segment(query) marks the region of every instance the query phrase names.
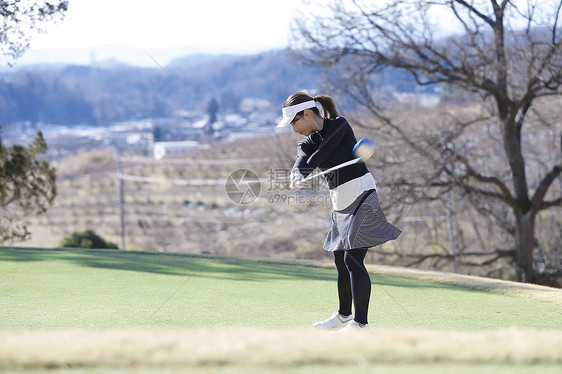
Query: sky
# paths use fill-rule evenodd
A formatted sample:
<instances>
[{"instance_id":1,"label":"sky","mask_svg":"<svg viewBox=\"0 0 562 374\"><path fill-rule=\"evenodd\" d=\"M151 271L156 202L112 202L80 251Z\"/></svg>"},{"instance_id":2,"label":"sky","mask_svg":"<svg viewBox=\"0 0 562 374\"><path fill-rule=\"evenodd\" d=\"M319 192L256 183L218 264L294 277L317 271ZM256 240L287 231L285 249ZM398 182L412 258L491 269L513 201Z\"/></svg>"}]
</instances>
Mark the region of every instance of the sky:
<instances>
[{"instance_id":1,"label":"sky","mask_svg":"<svg viewBox=\"0 0 562 374\"><path fill-rule=\"evenodd\" d=\"M110 0L69 0L69 7L64 20L48 25L46 33L35 35L31 41L31 47L17 63L22 64L38 62L73 62L86 63L114 58L141 65L154 64L146 52L166 63L172 58L186 53L254 53L288 46L290 20L304 10L301 0Z\"/></svg>"},{"instance_id":2,"label":"sky","mask_svg":"<svg viewBox=\"0 0 562 374\"><path fill-rule=\"evenodd\" d=\"M47 25L47 32L32 37L31 48L17 61L18 65L41 62L68 62L85 64L113 59L138 65L153 66L155 58L162 66L174 58L194 53L233 53L237 54L254 53L272 49L287 47L292 19L320 11L317 4L327 5L332 0L69 0L69 7L64 20ZM436 19L443 30L449 30L447 18L438 15ZM367 3L381 5L387 0L367 1ZM351 0L341 0L347 4ZM525 0L515 0L523 4Z\"/></svg>"}]
</instances>

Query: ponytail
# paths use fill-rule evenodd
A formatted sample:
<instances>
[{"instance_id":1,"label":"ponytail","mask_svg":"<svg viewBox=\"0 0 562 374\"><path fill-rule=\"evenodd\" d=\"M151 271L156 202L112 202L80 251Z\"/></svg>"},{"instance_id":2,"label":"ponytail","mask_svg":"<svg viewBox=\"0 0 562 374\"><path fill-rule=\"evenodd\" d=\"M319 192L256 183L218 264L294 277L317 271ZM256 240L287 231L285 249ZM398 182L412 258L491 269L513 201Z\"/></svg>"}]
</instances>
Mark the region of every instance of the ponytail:
<instances>
[{"instance_id":1,"label":"ponytail","mask_svg":"<svg viewBox=\"0 0 562 374\"><path fill-rule=\"evenodd\" d=\"M325 117L329 119L334 119L338 117L339 117L339 115L335 101L331 96L325 95L318 95L314 97L314 100L320 103L324 109Z\"/></svg>"}]
</instances>

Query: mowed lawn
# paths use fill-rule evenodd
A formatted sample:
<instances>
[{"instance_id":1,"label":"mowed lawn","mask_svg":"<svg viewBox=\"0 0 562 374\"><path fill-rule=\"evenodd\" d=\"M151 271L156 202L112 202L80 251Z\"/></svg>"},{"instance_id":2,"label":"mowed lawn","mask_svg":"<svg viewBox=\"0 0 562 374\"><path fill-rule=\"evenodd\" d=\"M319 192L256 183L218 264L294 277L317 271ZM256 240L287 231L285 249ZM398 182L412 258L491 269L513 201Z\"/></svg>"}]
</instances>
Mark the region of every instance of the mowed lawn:
<instances>
[{"instance_id":1,"label":"mowed lawn","mask_svg":"<svg viewBox=\"0 0 562 374\"><path fill-rule=\"evenodd\" d=\"M311 323L329 316L337 307L336 276L333 267L250 259L112 251L12 248L0 248L0 369L22 373L185 373L346 373L370 372L395 374L410 373L559 373L562 367L562 291L532 286L436 273L423 273L397 268L373 267L370 315L371 331L348 335L316 330Z\"/></svg>"},{"instance_id":2,"label":"mowed lawn","mask_svg":"<svg viewBox=\"0 0 562 374\"><path fill-rule=\"evenodd\" d=\"M236 327L271 328L292 328L309 327L316 321L326 318L337 309L336 276L334 269L297 264L232 258L111 251L13 248L3 247L0 251L0 330L40 330L156 328L162 329ZM562 306L559 299L551 301L504 292L494 292L484 289L462 287L380 274L372 274L372 293L369 322L374 329L420 329L473 331L511 328L562 329Z\"/></svg>"}]
</instances>

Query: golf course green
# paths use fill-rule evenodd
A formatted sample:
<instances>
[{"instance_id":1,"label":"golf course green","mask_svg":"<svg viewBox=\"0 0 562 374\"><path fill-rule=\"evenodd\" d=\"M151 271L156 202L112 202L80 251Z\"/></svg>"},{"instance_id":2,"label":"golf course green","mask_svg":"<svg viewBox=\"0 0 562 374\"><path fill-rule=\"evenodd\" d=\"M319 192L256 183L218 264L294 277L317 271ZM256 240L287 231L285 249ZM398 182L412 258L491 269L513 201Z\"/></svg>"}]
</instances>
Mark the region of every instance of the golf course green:
<instances>
[{"instance_id":1,"label":"golf course green","mask_svg":"<svg viewBox=\"0 0 562 374\"><path fill-rule=\"evenodd\" d=\"M324 319L337 309L336 274L331 265L314 264L257 259L99 250L79 250L0 247L0 368L48 369L46 362L57 362L52 355L62 359L67 351L46 353L43 361L37 353L56 342L78 340L92 344L108 334L121 334L113 339L124 339L123 334L136 342L155 331L163 332L159 336L177 333L184 337L192 334L236 336L261 336L265 345L277 334L279 338L295 333L329 341L336 334L316 331L311 326L315 321ZM452 342L472 341L475 346L490 341L489 334L496 337L489 343L508 342L518 336L539 348L531 354L519 356L523 363L540 363L528 369L559 369L562 362L562 350L550 355L538 342L548 338L555 348L562 348L562 290L497 281L468 282L452 281L445 276L431 281L407 272L399 275L377 267L371 274L372 292L369 315L370 330L368 336L387 336L388 345L381 341L372 344L373 349L387 349L392 346L393 336L408 341L422 337L428 347L446 337ZM401 356L372 357L365 351L365 364L386 365L388 360L416 366L428 359L423 350L403 354L411 358L404 362ZM98 365L129 369L129 361L92 361L92 353L79 359L75 366L90 370ZM322 359L314 355L310 364L300 355L293 363L295 371L330 366L334 357ZM506 344L502 343L510 359L484 359L477 354L475 361L508 370L517 359ZM162 362L151 358L150 365L186 365L202 365L209 370L213 367L211 354L207 359L185 362L172 357ZM458 365L454 350L446 361L432 355L429 360L442 366ZM33 359L18 355L20 345L34 350ZM255 364L262 368L269 362L276 368L275 360L268 356ZM248 372L247 362L237 362L231 369L244 364L241 372ZM472 359L464 357L460 362L464 365ZM119 357L128 356L123 352L117 352ZM445 344L440 352L451 348ZM133 362L143 361L135 356Z\"/></svg>"}]
</instances>

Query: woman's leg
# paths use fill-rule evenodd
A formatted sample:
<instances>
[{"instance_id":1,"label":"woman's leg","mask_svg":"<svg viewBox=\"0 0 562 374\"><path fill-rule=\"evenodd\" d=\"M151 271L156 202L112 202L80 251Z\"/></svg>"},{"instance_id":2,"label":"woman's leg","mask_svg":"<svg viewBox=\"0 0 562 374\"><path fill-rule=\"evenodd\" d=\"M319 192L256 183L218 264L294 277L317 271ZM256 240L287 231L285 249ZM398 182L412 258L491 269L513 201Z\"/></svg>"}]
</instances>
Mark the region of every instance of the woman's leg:
<instances>
[{"instance_id":1,"label":"woman's leg","mask_svg":"<svg viewBox=\"0 0 562 374\"><path fill-rule=\"evenodd\" d=\"M367 324L368 307L369 305L371 290L371 283L369 274L364 264L364 259L367 252L367 248L362 248L345 251L344 257L344 262L349 272L350 278L351 290L353 302L355 309L355 313L354 317L355 321L361 324Z\"/></svg>"},{"instance_id":2,"label":"woman's leg","mask_svg":"<svg viewBox=\"0 0 562 374\"><path fill-rule=\"evenodd\" d=\"M344 259L346 251L333 251L334 255L335 263L337 270L337 285L339 301L339 308L338 312L343 316L348 316L352 314L352 294L350 274L349 270L345 263Z\"/></svg>"}]
</instances>

